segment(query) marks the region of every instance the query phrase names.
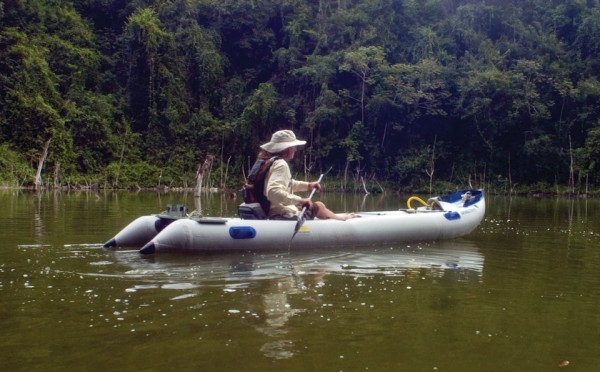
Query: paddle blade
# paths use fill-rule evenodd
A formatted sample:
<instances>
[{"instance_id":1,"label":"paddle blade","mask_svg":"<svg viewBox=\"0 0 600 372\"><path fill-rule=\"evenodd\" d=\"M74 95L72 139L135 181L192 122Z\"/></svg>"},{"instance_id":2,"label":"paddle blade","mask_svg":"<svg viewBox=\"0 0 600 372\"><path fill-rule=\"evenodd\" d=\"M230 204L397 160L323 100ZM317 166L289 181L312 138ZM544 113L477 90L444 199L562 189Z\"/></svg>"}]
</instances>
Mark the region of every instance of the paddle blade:
<instances>
[{"instance_id":1,"label":"paddle blade","mask_svg":"<svg viewBox=\"0 0 600 372\"><path fill-rule=\"evenodd\" d=\"M299 218L295 226L294 234L297 233L303 224L305 220L305 218Z\"/></svg>"},{"instance_id":2,"label":"paddle blade","mask_svg":"<svg viewBox=\"0 0 600 372\"><path fill-rule=\"evenodd\" d=\"M303 210L303 213L301 213L295 226L294 232L290 240L290 244L293 239L302 226L305 220L304 211L306 210Z\"/></svg>"}]
</instances>

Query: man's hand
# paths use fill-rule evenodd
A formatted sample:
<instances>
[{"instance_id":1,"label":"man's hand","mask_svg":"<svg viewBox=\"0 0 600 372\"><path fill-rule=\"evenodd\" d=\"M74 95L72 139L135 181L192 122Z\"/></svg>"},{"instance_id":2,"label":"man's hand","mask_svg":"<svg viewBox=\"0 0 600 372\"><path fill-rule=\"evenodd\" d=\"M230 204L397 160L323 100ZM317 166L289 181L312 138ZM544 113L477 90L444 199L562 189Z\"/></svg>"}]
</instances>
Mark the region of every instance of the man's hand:
<instances>
[{"instance_id":1,"label":"man's hand","mask_svg":"<svg viewBox=\"0 0 600 372\"><path fill-rule=\"evenodd\" d=\"M319 182L315 181L316 182L310 182L308 186L308 191L313 191L311 190L316 189L317 192L320 192L321 190L321 186Z\"/></svg>"},{"instance_id":2,"label":"man's hand","mask_svg":"<svg viewBox=\"0 0 600 372\"><path fill-rule=\"evenodd\" d=\"M301 207L306 207L309 211L312 207L312 202L307 198L302 198L299 203L300 203Z\"/></svg>"}]
</instances>

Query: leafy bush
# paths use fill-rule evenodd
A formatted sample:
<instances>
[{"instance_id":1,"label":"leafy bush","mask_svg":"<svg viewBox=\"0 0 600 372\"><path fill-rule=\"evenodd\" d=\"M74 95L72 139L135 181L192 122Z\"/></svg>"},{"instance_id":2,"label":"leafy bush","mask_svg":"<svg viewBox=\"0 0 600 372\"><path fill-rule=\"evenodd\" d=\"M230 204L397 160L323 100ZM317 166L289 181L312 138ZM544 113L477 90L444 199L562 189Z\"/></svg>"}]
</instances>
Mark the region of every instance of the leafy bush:
<instances>
[{"instance_id":1,"label":"leafy bush","mask_svg":"<svg viewBox=\"0 0 600 372\"><path fill-rule=\"evenodd\" d=\"M157 186L159 182L160 170L159 168L146 162L139 162L131 164L124 163L120 164L113 161L106 169L106 181L108 186L118 188L126 188L139 187L144 188Z\"/></svg>"},{"instance_id":2,"label":"leafy bush","mask_svg":"<svg viewBox=\"0 0 600 372\"><path fill-rule=\"evenodd\" d=\"M0 144L0 184L7 186L22 186L23 184L32 180L34 176L34 170L28 163L24 155L13 150L6 144Z\"/></svg>"}]
</instances>

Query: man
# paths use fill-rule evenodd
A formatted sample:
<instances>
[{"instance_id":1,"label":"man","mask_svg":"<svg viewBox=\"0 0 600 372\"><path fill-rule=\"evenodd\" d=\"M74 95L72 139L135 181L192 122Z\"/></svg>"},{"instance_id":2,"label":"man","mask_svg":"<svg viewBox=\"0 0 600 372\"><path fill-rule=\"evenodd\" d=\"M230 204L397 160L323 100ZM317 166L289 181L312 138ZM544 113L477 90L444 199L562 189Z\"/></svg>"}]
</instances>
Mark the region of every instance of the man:
<instances>
[{"instance_id":1,"label":"man","mask_svg":"<svg viewBox=\"0 0 600 372\"><path fill-rule=\"evenodd\" d=\"M265 178L263 193L270 202L269 218L290 219L296 219L300 213L298 206L307 206L307 217L312 218L345 220L356 217L353 213L338 215L331 211L321 201L311 202L309 198L303 198L293 193L300 191L322 190L319 182L306 182L293 180L291 174L288 162L294 158L298 146L305 145L306 141L298 140L292 130L280 130L273 134L270 141L262 145L258 158L266 160L275 156L279 158L273 162Z\"/></svg>"}]
</instances>

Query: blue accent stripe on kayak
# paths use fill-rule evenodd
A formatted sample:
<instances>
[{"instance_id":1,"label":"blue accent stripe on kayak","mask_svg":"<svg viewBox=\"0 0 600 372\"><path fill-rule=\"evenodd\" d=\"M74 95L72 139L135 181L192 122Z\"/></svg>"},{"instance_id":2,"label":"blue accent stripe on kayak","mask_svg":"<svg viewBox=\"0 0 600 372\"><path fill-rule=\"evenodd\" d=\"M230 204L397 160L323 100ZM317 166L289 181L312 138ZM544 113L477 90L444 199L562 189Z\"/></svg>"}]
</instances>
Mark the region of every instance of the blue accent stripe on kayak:
<instances>
[{"instance_id":1,"label":"blue accent stripe on kayak","mask_svg":"<svg viewBox=\"0 0 600 372\"><path fill-rule=\"evenodd\" d=\"M255 237L256 235L256 231L253 227L249 226L233 226L229 228L229 233L232 239L251 239Z\"/></svg>"},{"instance_id":2,"label":"blue accent stripe on kayak","mask_svg":"<svg viewBox=\"0 0 600 372\"><path fill-rule=\"evenodd\" d=\"M445 213L444 216L446 219L451 221L453 220L457 220L461 218L459 213L454 211L452 211Z\"/></svg>"}]
</instances>

